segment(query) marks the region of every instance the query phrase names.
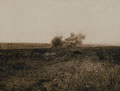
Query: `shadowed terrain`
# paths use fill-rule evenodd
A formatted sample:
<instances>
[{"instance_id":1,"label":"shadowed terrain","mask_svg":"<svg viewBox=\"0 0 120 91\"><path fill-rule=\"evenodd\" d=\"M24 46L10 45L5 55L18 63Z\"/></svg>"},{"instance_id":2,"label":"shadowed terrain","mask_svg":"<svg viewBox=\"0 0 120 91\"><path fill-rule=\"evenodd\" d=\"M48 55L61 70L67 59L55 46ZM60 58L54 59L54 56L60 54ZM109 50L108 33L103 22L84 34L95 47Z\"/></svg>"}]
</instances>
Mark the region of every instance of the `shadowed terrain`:
<instances>
[{"instance_id":1,"label":"shadowed terrain","mask_svg":"<svg viewBox=\"0 0 120 91\"><path fill-rule=\"evenodd\" d=\"M31 49L1 49L0 52L0 90L3 91L119 91L120 87L120 55L120 47L82 47L80 48L51 48Z\"/></svg>"}]
</instances>

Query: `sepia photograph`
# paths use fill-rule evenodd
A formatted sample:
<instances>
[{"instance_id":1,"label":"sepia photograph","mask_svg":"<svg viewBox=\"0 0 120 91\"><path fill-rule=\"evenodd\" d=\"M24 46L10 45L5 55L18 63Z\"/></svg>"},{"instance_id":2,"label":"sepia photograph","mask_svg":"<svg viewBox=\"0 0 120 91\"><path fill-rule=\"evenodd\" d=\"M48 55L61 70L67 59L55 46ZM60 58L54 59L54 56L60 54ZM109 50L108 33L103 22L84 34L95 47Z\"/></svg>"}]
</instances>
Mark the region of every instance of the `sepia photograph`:
<instances>
[{"instance_id":1,"label":"sepia photograph","mask_svg":"<svg viewBox=\"0 0 120 91\"><path fill-rule=\"evenodd\" d=\"M0 91L120 91L120 0L0 0Z\"/></svg>"}]
</instances>

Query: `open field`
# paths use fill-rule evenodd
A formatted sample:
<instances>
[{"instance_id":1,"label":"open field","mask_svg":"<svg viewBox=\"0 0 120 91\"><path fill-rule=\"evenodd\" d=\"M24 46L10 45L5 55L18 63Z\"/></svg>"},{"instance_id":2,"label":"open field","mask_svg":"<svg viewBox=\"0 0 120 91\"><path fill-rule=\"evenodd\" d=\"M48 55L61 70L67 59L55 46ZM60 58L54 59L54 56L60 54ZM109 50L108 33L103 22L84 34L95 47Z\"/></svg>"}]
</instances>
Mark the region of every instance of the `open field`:
<instances>
[{"instance_id":1,"label":"open field","mask_svg":"<svg viewBox=\"0 0 120 91\"><path fill-rule=\"evenodd\" d=\"M28 49L33 48L31 49L36 48L50 48L51 46L51 44L45 43L0 43L0 49Z\"/></svg>"},{"instance_id":2,"label":"open field","mask_svg":"<svg viewBox=\"0 0 120 91\"><path fill-rule=\"evenodd\" d=\"M1 49L0 52L0 91L119 91L120 87L120 47L82 47L80 48L57 48L59 49L51 48L30 49Z\"/></svg>"}]
</instances>

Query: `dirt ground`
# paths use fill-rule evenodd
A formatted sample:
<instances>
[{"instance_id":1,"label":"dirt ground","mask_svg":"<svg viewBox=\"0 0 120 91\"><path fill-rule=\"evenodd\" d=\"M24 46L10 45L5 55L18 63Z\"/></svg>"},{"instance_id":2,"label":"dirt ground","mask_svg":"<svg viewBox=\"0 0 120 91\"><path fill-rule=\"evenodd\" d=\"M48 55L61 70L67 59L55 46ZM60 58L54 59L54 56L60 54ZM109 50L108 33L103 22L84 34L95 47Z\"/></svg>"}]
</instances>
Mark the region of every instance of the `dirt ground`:
<instances>
[{"instance_id":1,"label":"dirt ground","mask_svg":"<svg viewBox=\"0 0 120 91\"><path fill-rule=\"evenodd\" d=\"M92 48L64 48L54 49L50 48L34 49L18 49L0 50L0 91L119 91L120 87L120 47L94 47L96 48L90 47Z\"/></svg>"}]
</instances>

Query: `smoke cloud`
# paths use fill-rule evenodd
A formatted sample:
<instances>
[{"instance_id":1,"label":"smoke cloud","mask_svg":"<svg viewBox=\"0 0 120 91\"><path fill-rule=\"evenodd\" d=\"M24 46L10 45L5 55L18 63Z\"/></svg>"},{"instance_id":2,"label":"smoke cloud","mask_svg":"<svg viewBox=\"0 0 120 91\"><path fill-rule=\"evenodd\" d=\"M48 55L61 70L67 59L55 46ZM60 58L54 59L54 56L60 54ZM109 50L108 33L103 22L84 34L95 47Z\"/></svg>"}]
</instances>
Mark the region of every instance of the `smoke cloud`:
<instances>
[{"instance_id":1,"label":"smoke cloud","mask_svg":"<svg viewBox=\"0 0 120 91\"><path fill-rule=\"evenodd\" d=\"M62 36L57 36L53 38L51 42L52 43L52 47L59 47L63 46Z\"/></svg>"},{"instance_id":2,"label":"smoke cloud","mask_svg":"<svg viewBox=\"0 0 120 91\"><path fill-rule=\"evenodd\" d=\"M70 47L68 46L73 47L79 47L83 44L83 40L85 40L86 36L85 34L79 33L80 34L71 33L69 37L68 37L63 40L62 41L62 36L58 36L54 38L53 37L52 44L53 45L61 46L66 47Z\"/></svg>"},{"instance_id":3,"label":"smoke cloud","mask_svg":"<svg viewBox=\"0 0 120 91\"><path fill-rule=\"evenodd\" d=\"M83 39L84 41L86 37L87 36L81 33L76 35L73 33L71 33L69 37L64 40L64 44L67 45L75 46L78 47L82 45L83 43Z\"/></svg>"}]
</instances>

